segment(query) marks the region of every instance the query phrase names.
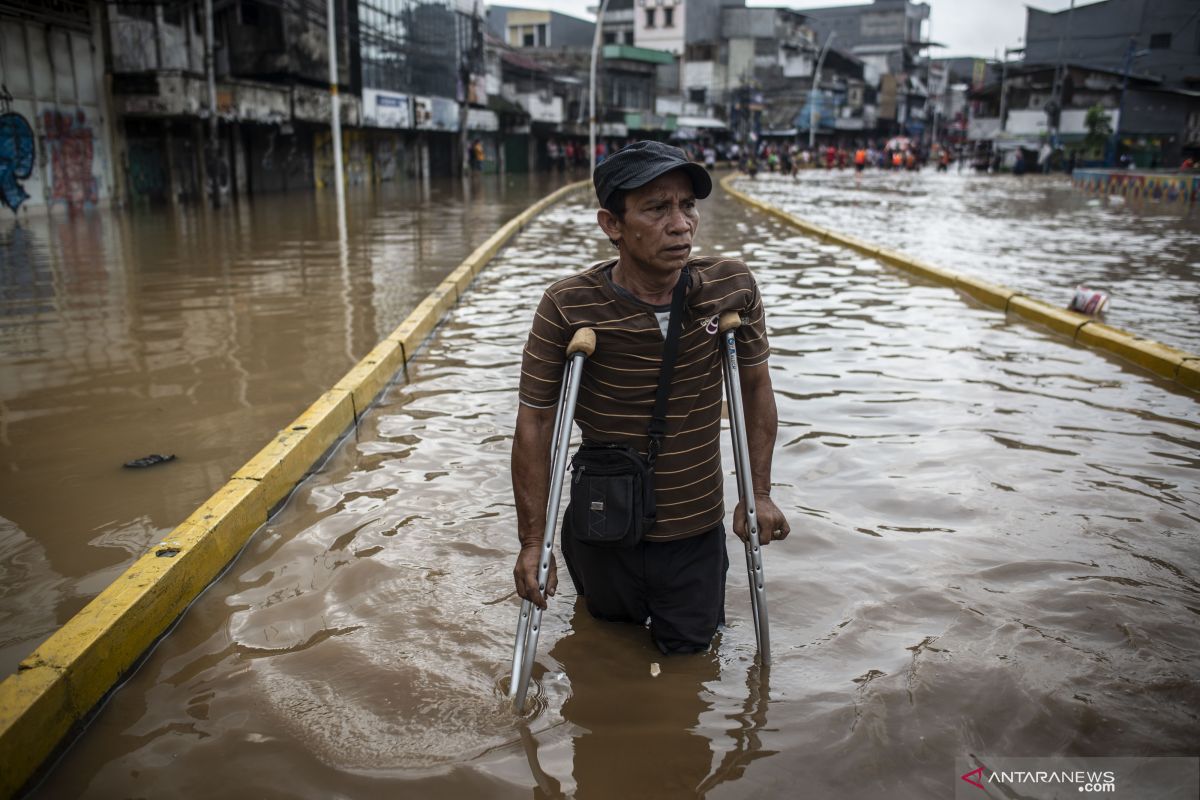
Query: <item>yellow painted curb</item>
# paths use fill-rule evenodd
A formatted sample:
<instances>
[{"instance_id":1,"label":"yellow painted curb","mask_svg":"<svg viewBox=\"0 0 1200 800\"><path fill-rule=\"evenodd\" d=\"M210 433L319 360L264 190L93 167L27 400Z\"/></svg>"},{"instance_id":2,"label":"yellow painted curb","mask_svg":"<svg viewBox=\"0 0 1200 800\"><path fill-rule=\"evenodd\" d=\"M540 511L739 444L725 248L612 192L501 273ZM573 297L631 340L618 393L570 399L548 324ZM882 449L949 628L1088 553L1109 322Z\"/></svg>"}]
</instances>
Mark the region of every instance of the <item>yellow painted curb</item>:
<instances>
[{"instance_id":1,"label":"yellow painted curb","mask_svg":"<svg viewBox=\"0 0 1200 800\"><path fill-rule=\"evenodd\" d=\"M0 798L15 795L118 682L240 550L276 507L355 423L431 333L443 315L465 291L470 282L507 241L547 207L591 183L581 180L549 194L504 225L441 282L437 288L382 342L251 459L227 483L22 662L17 673L0 684Z\"/></svg>"},{"instance_id":2,"label":"yellow painted curb","mask_svg":"<svg viewBox=\"0 0 1200 800\"><path fill-rule=\"evenodd\" d=\"M1200 391L1200 359L1188 357L1181 362L1177 371L1176 380L1183 385L1195 391Z\"/></svg>"},{"instance_id":3,"label":"yellow painted curb","mask_svg":"<svg viewBox=\"0 0 1200 800\"><path fill-rule=\"evenodd\" d=\"M1055 307L1039 300L1022 295L1008 287L973 277L959 274L925 263L899 252L829 230L797 217L732 187L732 182L740 176L734 172L721 180L722 188L737 199L820 239L840 244L930 281L952 287L984 304L1045 326L1070 338L1075 342L1119 356L1191 390L1200 391L1200 356L1093 321L1090 317Z\"/></svg>"},{"instance_id":4,"label":"yellow painted curb","mask_svg":"<svg viewBox=\"0 0 1200 800\"><path fill-rule=\"evenodd\" d=\"M1193 358L1190 354L1100 323L1090 321L1081 327L1076 335L1076 341L1083 344L1104 349L1117 354L1130 361L1163 377L1174 380L1185 358Z\"/></svg>"},{"instance_id":5,"label":"yellow painted curb","mask_svg":"<svg viewBox=\"0 0 1200 800\"><path fill-rule=\"evenodd\" d=\"M403 345L407 360L411 360L413 354L436 326L443 313L457 301L457 295L452 286L448 287L443 282L423 299L409 316L388 338Z\"/></svg>"},{"instance_id":6,"label":"yellow painted curb","mask_svg":"<svg viewBox=\"0 0 1200 800\"><path fill-rule=\"evenodd\" d=\"M353 401L350 392L334 389L324 394L235 473L233 478L260 482L266 508L272 508L289 494L294 486L304 478L308 470L343 433L353 425L355 418Z\"/></svg>"},{"instance_id":7,"label":"yellow painted curb","mask_svg":"<svg viewBox=\"0 0 1200 800\"><path fill-rule=\"evenodd\" d=\"M1090 322L1090 318L1084 315L1055 307L1038 300L1015 294L1009 301L1008 310L1026 320L1040 324L1074 340L1080 328Z\"/></svg>"},{"instance_id":8,"label":"yellow painted curb","mask_svg":"<svg viewBox=\"0 0 1200 800\"><path fill-rule=\"evenodd\" d=\"M234 479L227 483L173 531L169 537L136 562L20 664L18 673L0 684L0 750L5 768L0 775L0 796L10 796L83 716L87 714L244 544L249 531L255 530L268 518L259 482Z\"/></svg>"},{"instance_id":9,"label":"yellow painted curb","mask_svg":"<svg viewBox=\"0 0 1200 800\"><path fill-rule=\"evenodd\" d=\"M1010 300L1019 296L1015 291L1007 287L989 282L975 277L958 274L954 276L954 287L983 304L1003 311L1007 310Z\"/></svg>"},{"instance_id":10,"label":"yellow painted curb","mask_svg":"<svg viewBox=\"0 0 1200 800\"><path fill-rule=\"evenodd\" d=\"M867 254L872 254L884 262L934 283L951 287L955 287L957 275L924 262L917 261L897 251L876 246L863 251Z\"/></svg>"},{"instance_id":11,"label":"yellow painted curb","mask_svg":"<svg viewBox=\"0 0 1200 800\"><path fill-rule=\"evenodd\" d=\"M849 235L830 231L829 240L857 251L864 254L876 247L874 244Z\"/></svg>"},{"instance_id":12,"label":"yellow painted curb","mask_svg":"<svg viewBox=\"0 0 1200 800\"><path fill-rule=\"evenodd\" d=\"M359 420L375 398L405 364L405 351L401 343L386 338L371 351L334 386L334 390L347 392L352 396L355 419Z\"/></svg>"},{"instance_id":13,"label":"yellow painted curb","mask_svg":"<svg viewBox=\"0 0 1200 800\"><path fill-rule=\"evenodd\" d=\"M34 774L49 752L40 742L55 743L64 738L82 713L71 705L64 682L57 671L44 667L23 669L0 684L0 753L4 754L0 766L0 797L7 798L14 796L30 775Z\"/></svg>"}]
</instances>

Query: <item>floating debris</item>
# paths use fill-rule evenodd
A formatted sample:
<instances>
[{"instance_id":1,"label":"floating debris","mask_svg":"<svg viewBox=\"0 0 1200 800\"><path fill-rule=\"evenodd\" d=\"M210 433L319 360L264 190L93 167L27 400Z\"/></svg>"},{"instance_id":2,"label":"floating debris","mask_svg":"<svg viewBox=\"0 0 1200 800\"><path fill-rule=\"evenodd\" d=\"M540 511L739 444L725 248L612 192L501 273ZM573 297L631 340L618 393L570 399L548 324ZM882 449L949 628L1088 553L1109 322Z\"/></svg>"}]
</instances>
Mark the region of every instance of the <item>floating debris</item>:
<instances>
[{"instance_id":1,"label":"floating debris","mask_svg":"<svg viewBox=\"0 0 1200 800\"><path fill-rule=\"evenodd\" d=\"M164 456L159 454L151 454L146 456L124 463L124 468L145 468L172 461L177 457L173 454Z\"/></svg>"},{"instance_id":2,"label":"floating debris","mask_svg":"<svg viewBox=\"0 0 1200 800\"><path fill-rule=\"evenodd\" d=\"M1074 311L1094 316L1104 312L1109 302L1109 295L1101 291L1091 289L1081 285L1076 287L1075 293L1067 307L1069 311Z\"/></svg>"}]
</instances>

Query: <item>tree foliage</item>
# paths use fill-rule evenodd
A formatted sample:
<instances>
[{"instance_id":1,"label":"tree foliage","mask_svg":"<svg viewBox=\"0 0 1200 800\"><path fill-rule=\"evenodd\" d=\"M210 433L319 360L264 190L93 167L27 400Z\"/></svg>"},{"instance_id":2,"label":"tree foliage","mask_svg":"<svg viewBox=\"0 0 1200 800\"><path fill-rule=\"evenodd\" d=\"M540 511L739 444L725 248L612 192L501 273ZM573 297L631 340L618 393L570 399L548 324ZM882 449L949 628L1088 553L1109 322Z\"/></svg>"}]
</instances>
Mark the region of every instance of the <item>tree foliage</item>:
<instances>
[{"instance_id":1,"label":"tree foliage","mask_svg":"<svg viewBox=\"0 0 1200 800\"><path fill-rule=\"evenodd\" d=\"M1094 153L1103 151L1113 131L1110 123L1111 117L1099 103L1088 109L1085 119L1085 125L1087 132L1084 139L1084 148L1088 151Z\"/></svg>"}]
</instances>

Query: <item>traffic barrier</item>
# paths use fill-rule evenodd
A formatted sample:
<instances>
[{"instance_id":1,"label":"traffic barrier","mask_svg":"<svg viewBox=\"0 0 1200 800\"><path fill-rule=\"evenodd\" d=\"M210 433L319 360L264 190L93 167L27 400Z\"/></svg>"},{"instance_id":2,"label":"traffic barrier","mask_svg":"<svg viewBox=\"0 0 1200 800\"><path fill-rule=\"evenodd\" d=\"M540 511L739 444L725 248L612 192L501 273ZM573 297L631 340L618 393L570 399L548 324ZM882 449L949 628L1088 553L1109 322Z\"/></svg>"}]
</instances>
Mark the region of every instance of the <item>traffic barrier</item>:
<instances>
[{"instance_id":1,"label":"traffic barrier","mask_svg":"<svg viewBox=\"0 0 1200 800\"><path fill-rule=\"evenodd\" d=\"M930 282L951 287L980 303L1044 326L1082 345L1106 351L1194 391L1200 391L1200 356L1101 323L1088 316L1056 307L1021 294L1010 288L973 277L952 272L918 260L905 254L818 226L734 188L731 183L739 176L735 172L722 179L721 188L737 199L824 241L840 245L872 257Z\"/></svg>"},{"instance_id":2,"label":"traffic barrier","mask_svg":"<svg viewBox=\"0 0 1200 800\"><path fill-rule=\"evenodd\" d=\"M0 684L0 797L10 797L22 789L62 744L83 727L95 708L211 582L231 563L253 534L356 424L373 402L407 363L480 271L506 243L543 210L591 182L578 181L549 194L504 225L445 278L394 331L240 469L217 492L19 664L18 671Z\"/></svg>"}]
</instances>

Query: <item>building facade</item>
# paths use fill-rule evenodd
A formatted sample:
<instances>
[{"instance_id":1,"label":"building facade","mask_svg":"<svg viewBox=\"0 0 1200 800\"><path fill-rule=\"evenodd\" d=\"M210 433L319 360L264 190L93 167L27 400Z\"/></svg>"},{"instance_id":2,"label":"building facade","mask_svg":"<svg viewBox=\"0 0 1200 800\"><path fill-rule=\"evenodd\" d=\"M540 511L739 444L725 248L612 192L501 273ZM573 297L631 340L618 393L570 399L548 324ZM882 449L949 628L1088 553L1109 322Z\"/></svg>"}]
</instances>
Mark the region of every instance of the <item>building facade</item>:
<instances>
[{"instance_id":1,"label":"building facade","mask_svg":"<svg viewBox=\"0 0 1200 800\"><path fill-rule=\"evenodd\" d=\"M486 14L489 33L513 48L589 49L592 45L595 26L592 22L549 10L527 9L506 6L492 5L487 8Z\"/></svg>"},{"instance_id":2,"label":"building facade","mask_svg":"<svg viewBox=\"0 0 1200 800\"><path fill-rule=\"evenodd\" d=\"M901 133L923 138L932 116L928 107L929 59L922 53L928 45L927 32L930 10L928 4L906 0L875 0L869 4L829 7L797 7L798 11L806 16L820 44L832 39L832 45L852 55L864 63L863 79L866 85L877 91L876 122L880 134Z\"/></svg>"},{"instance_id":3,"label":"building facade","mask_svg":"<svg viewBox=\"0 0 1200 800\"><path fill-rule=\"evenodd\" d=\"M1062 60L1123 72L1128 59L1136 72L1151 74L1161 78L1163 89L1200 89L1200 9L1195 0L1106 0L1057 12L1048 12L1027 6L1024 59L1027 63L1054 64Z\"/></svg>"},{"instance_id":4,"label":"building facade","mask_svg":"<svg viewBox=\"0 0 1200 800\"><path fill-rule=\"evenodd\" d=\"M113 198L115 177L110 116L104 88L102 3L85 0L64 0L50 5L36 0L1 0L0 5L0 206L15 215L55 209L74 211L106 204Z\"/></svg>"},{"instance_id":5,"label":"building facade","mask_svg":"<svg viewBox=\"0 0 1200 800\"><path fill-rule=\"evenodd\" d=\"M1200 7L1192 0L1107 0L1054 13L1027 8L1024 62L1006 67L1004 74L975 92L969 136L978 146L1011 153L1018 149L1045 155L1047 148L1060 160L1097 164L1129 163L1146 168L1173 167L1189 156L1200 156ZM1106 137L1088 136L1087 121L1091 108L1102 114L1111 133Z\"/></svg>"}]
</instances>

